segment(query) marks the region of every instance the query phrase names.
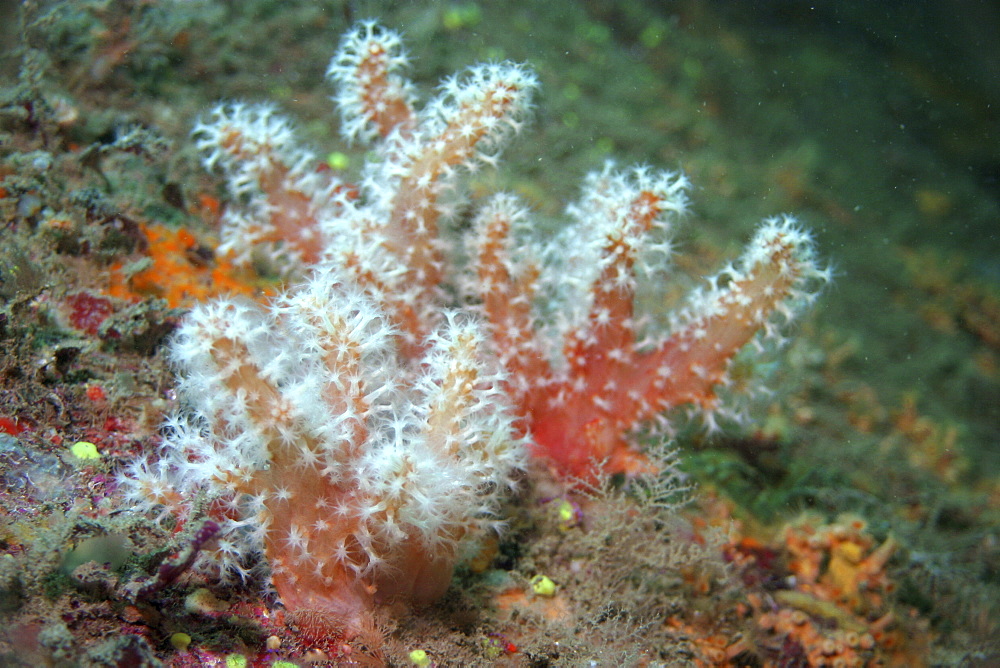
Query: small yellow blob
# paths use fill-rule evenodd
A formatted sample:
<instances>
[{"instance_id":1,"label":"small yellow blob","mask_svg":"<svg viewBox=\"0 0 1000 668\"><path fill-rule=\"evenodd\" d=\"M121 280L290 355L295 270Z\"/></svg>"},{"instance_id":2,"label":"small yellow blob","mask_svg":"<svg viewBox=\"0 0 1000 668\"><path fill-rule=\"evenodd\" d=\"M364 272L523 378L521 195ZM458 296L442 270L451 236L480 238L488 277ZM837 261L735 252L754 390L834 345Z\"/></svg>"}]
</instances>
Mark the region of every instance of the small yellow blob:
<instances>
[{"instance_id":1,"label":"small yellow blob","mask_svg":"<svg viewBox=\"0 0 1000 668\"><path fill-rule=\"evenodd\" d=\"M94 443L85 441L78 441L70 447L71 453L76 457L82 460L91 460L100 459L101 457L96 445Z\"/></svg>"},{"instance_id":2,"label":"small yellow blob","mask_svg":"<svg viewBox=\"0 0 1000 668\"><path fill-rule=\"evenodd\" d=\"M171 645L176 649L180 651L187 651L192 641L191 635L181 632L171 634L170 641Z\"/></svg>"},{"instance_id":3,"label":"small yellow blob","mask_svg":"<svg viewBox=\"0 0 1000 668\"><path fill-rule=\"evenodd\" d=\"M474 3L466 3L468 4L454 5L446 10L442 18L442 23L447 30L456 30L475 27L482 19L480 8Z\"/></svg>"},{"instance_id":4,"label":"small yellow blob","mask_svg":"<svg viewBox=\"0 0 1000 668\"><path fill-rule=\"evenodd\" d=\"M225 658L226 668L247 668L248 662L247 658L241 654L230 654Z\"/></svg>"},{"instance_id":5,"label":"small yellow blob","mask_svg":"<svg viewBox=\"0 0 1000 668\"><path fill-rule=\"evenodd\" d=\"M327 165L334 170L342 170L347 168L350 163L350 159L348 155L339 151L333 151L327 155Z\"/></svg>"},{"instance_id":6,"label":"small yellow blob","mask_svg":"<svg viewBox=\"0 0 1000 668\"><path fill-rule=\"evenodd\" d=\"M209 590L205 588L199 588L190 593L185 600L185 611L192 614L200 614L207 615L226 611L230 608L231 604L218 598Z\"/></svg>"},{"instance_id":7,"label":"small yellow blob","mask_svg":"<svg viewBox=\"0 0 1000 668\"><path fill-rule=\"evenodd\" d=\"M484 657L489 660L494 660L498 658L502 655L503 651L495 639L491 638L481 638L481 643Z\"/></svg>"},{"instance_id":8,"label":"small yellow blob","mask_svg":"<svg viewBox=\"0 0 1000 668\"><path fill-rule=\"evenodd\" d=\"M864 556L864 550L860 544L853 542L841 542L834 546L831 550L832 557L837 557L842 559L851 564L856 564L860 562Z\"/></svg>"},{"instance_id":9,"label":"small yellow blob","mask_svg":"<svg viewBox=\"0 0 1000 668\"><path fill-rule=\"evenodd\" d=\"M412 664L421 668L425 668L430 665L431 661L426 652L421 649L417 649L410 652L408 656Z\"/></svg>"},{"instance_id":10,"label":"small yellow blob","mask_svg":"<svg viewBox=\"0 0 1000 668\"><path fill-rule=\"evenodd\" d=\"M554 596L556 589L556 584L548 577L544 575L537 575L532 578L531 583L533 592L537 595L545 597L549 597Z\"/></svg>"}]
</instances>

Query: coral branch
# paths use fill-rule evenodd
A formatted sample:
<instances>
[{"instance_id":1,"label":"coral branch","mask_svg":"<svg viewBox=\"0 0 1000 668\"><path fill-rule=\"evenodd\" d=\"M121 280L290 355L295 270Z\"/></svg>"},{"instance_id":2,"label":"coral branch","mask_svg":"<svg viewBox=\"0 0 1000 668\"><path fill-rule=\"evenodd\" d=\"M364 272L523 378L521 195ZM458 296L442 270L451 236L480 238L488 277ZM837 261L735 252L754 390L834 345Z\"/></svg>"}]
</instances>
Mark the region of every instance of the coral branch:
<instances>
[{"instance_id":1,"label":"coral branch","mask_svg":"<svg viewBox=\"0 0 1000 668\"><path fill-rule=\"evenodd\" d=\"M328 172L319 172L316 168L318 161L313 152L300 147L295 140L293 127L269 105L234 104L219 104L207 118L197 124L193 132L197 148L203 153L205 166L223 173L236 200L246 204L227 208L223 216L222 239L219 252L238 264L249 264L255 260L265 260L276 269L287 272L289 268L317 262L325 245L319 221L337 214L345 198L349 199L353 192Z\"/></svg>"},{"instance_id":2,"label":"coral branch","mask_svg":"<svg viewBox=\"0 0 1000 668\"><path fill-rule=\"evenodd\" d=\"M726 371L729 360L761 330L765 338L779 339L779 327L792 319L796 310L814 299L816 284L827 281L827 273L817 267L811 238L799 228L791 217L765 220L736 266L711 280L709 290L695 293L689 301L689 306L677 317L673 335L658 344L632 376L633 386L641 388L659 410L690 402L709 411L716 409L717 399L714 388L726 382ZM648 414L636 413L639 419L648 418Z\"/></svg>"},{"instance_id":3,"label":"coral branch","mask_svg":"<svg viewBox=\"0 0 1000 668\"><path fill-rule=\"evenodd\" d=\"M512 255L510 245L516 228L522 227L527 219L527 211L519 207L515 199L508 195L497 195L482 209L477 222L476 275L472 288L481 296L483 310L491 327L492 338L501 360L510 372L512 396L521 397L530 392L543 392L537 382L551 377L552 372L546 354L533 334L535 324L533 301L537 291L540 269L537 262L529 260L518 261Z\"/></svg>"},{"instance_id":4,"label":"coral branch","mask_svg":"<svg viewBox=\"0 0 1000 668\"><path fill-rule=\"evenodd\" d=\"M640 168L622 172L609 163L602 172L589 177L582 200L568 210L578 224L534 255L545 257L547 272L534 263L516 260L514 248L526 240L515 238L525 216L509 196L496 197L479 217L474 266L479 283L471 287L481 298L496 351L510 373L510 390L534 442L534 452L550 459L563 474L590 480L598 470L635 473L645 465L631 444L630 433L676 407L690 404L701 409L711 427L719 404L716 388L726 383L730 360L761 331L763 338L778 339L779 326L815 296L815 290L829 275L816 264L811 239L788 217L765 221L737 266L710 280L710 290L696 292L674 320L670 336L638 338L634 302L638 274L654 274L669 254L669 234L674 218L685 210L687 182L682 176ZM555 315L548 324L533 311L546 302Z\"/></svg>"},{"instance_id":5,"label":"coral branch","mask_svg":"<svg viewBox=\"0 0 1000 668\"><path fill-rule=\"evenodd\" d=\"M328 615L347 636L365 629L375 602L394 599L424 604L443 594L462 549L495 525L500 496L511 484L511 472L521 464L522 447L514 435L498 368L483 360L483 336L474 320L446 313L442 328L430 336L420 373L404 370L395 362L394 331L375 305L332 272L319 271L301 289L278 298L268 310L250 303L221 302L193 309L174 344L173 355L184 376L179 389L195 408L186 418L173 421L155 474L141 461L131 468L128 483L146 505L169 502L166 495L148 499L149 475L179 494L170 498L182 515L197 490L208 491L223 534L218 555L225 570L242 573L247 556L262 551L271 567L271 582L287 609Z\"/></svg>"}]
</instances>

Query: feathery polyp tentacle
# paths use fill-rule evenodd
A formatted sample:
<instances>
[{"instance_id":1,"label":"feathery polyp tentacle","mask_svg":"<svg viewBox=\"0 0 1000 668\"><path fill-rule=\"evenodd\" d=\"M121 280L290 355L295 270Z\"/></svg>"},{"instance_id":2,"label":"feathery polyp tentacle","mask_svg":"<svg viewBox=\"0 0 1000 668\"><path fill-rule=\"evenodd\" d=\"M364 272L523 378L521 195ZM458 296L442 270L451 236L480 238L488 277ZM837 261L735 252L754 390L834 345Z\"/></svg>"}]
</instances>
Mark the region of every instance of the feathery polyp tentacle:
<instances>
[{"instance_id":1,"label":"feathery polyp tentacle","mask_svg":"<svg viewBox=\"0 0 1000 668\"><path fill-rule=\"evenodd\" d=\"M319 221L336 213L349 189L331 173L318 171L319 160L315 154L298 144L292 124L268 104L219 104L194 127L193 136L207 168L221 171L232 194L240 204L224 212L220 254L229 255L237 264L249 264L253 258L253 251L267 247L281 269L294 270L299 266L317 262L325 243Z\"/></svg>"},{"instance_id":2,"label":"feathery polyp tentacle","mask_svg":"<svg viewBox=\"0 0 1000 668\"><path fill-rule=\"evenodd\" d=\"M412 83L401 75L409 63L398 34L382 27L373 21L363 21L343 36L336 56L329 65L327 76L337 86L337 94L334 99L340 111L342 133L350 140L372 141L378 137L386 138L395 131L405 136L413 132L415 121L413 106L414 93Z\"/></svg>"}]
</instances>

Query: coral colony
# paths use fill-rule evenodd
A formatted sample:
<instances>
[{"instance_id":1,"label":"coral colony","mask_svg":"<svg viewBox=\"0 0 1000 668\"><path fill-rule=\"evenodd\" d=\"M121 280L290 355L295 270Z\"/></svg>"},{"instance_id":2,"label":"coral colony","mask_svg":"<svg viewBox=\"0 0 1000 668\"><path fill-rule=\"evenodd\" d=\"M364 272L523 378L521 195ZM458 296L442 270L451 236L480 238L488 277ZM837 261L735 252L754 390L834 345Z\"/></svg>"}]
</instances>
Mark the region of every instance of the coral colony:
<instances>
[{"instance_id":1,"label":"coral colony","mask_svg":"<svg viewBox=\"0 0 1000 668\"><path fill-rule=\"evenodd\" d=\"M667 335L644 330L632 309L638 276L657 279L669 256L671 227L686 207L687 180L680 174L609 165L587 178L579 201L568 209L574 224L548 243L533 238L527 210L509 193L476 204L472 230L463 241L455 223L463 206L458 176L493 163L504 142L523 125L537 81L526 67L506 62L480 65L444 82L437 96L416 112L414 87L401 74L407 62L397 34L366 22L345 36L329 69L346 137L375 144L358 186L342 183L296 142L291 125L268 106L223 103L194 132L207 166L225 174L235 204L225 213L223 245L235 263L265 262L305 282L266 305L229 299L193 308L172 344L184 409L169 420L159 456L133 464L123 480L143 507L185 519L204 509L220 526L217 556L223 571L246 577L256 555L264 555L271 583L291 616L351 635L366 631L375 605L388 600L425 604L444 593L458 558L499 523L499 505L529 451L566 480L644 469L630 435L675 406L697 406L710 417L721 409L717 394L733 357L747 342L779 338L779 327L815 296L828 274L816 264L811 238L788 217L764 221L740 260L716 276L673 317Z\"/></svg>"}]
</instances>

